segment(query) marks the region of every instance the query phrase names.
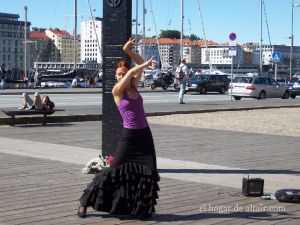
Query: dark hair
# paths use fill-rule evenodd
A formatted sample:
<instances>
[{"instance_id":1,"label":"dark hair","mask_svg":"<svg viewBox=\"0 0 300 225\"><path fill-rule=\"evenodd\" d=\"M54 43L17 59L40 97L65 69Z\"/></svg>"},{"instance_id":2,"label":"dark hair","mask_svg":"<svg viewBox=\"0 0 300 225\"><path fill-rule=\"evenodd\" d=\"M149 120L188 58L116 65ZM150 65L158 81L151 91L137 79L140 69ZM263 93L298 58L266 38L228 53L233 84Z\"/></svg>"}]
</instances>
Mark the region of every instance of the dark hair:
<instances>
[{"instance_id":1,"label":"dark hair","mask_svg":"<svg viewBox=\"0 0 300 225\"><path fill-rule=\"evenodd\" d=\"M55 107L54 101L53 103L50 99L48 102L48 105L52 111L53 107L54 109Z\"/></svg>"},{"instance_id":2,"label":"dark hair","mask_svg":"<svg viewBox=\"0 0 300 225\"><path fill-rule=\"evenodd\" d=\"M129 70L131 66L130 65L127 61L123 60L122 60L117 64L116 69L123 67L125 67Z\"/></svg>"},{"instance_id":3,"label":"dark hair","mask_svg":"<svg viewBox=\"0 0 300 225\"><path fill-rule=\"evenodd\" d=\"M41 98L44 98L45 97L46 99L47 105L50 100L49 96L46 96L46 95Z\"/></svg>"}]
</instances>

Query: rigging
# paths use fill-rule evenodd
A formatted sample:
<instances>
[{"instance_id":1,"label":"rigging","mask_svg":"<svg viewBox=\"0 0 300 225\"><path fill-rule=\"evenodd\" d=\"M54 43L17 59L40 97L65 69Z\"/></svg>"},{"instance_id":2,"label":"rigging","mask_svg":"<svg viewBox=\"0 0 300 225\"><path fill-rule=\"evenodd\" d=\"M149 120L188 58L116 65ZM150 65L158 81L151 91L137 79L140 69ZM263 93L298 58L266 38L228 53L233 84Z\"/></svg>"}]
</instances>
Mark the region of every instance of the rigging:
<instances>
[{"instance_id":1,"label":"rigging","mask_svg":"<svg viewBox=\"0 0 300 225\"><path fill-rule=\"evenodd\" d=\"M269 41L269 44L272 45L271 43L271 39L270 34L268 23L268 19L266 10L265 1L263 0L263 4L265 17L267 29Z\"/></svg>"},{"instance_id":2,"label":"rigging","mask_svg":"<svg viewBox=\"0 0 300 225\"><path fill-rule=\"evenodd\" d=\"M198 4L198 11L200 15L202 27L204 40L205 41L206 55L206 62L207 60L208 59L210 71L212 71L212 66L210 61L210 57L208 57L209 52L208 49L206 36L205 31L203 19L201 9L200 2L201 1L197 0Z\"/></svg>"}]
</instances>

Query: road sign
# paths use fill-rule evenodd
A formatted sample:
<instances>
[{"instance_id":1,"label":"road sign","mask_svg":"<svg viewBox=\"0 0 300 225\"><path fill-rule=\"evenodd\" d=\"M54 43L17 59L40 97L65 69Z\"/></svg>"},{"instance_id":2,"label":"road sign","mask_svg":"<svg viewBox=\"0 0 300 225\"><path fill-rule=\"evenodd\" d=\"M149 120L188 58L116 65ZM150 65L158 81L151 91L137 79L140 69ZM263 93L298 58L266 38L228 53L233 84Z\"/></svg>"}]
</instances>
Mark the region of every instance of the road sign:
<instances>
[{"instance_id":1,"label":"road sign","mask_svg":"<svg viewBox=\"0 0 300 225\"><path fill-rule=\"evenodd\" d=\"M279 63L280 61L280 52L273 52L272 55L272 62L275 63Z\"/></svg>"},{"instance_id":2,"label":"road sign","mask_svg":"<svg viewBox=\"0 0 300 225\"><path fill-rule=\"evenodd\" d=\"M228 47L228 56L236 56L237 52L237 45L236 41L230 41Z\"/></svg>"},{"instance_id":3,"label":"road sign","mask_svg":"<svg viewBox=\"0 0 300 225\"><path fill-rule=\"evenodd\" d=\"M231 41L235 41L237 37L237 35L236 34L232 32L232 33L229 34L229 38Z\"/></svg>"}]
</instances>

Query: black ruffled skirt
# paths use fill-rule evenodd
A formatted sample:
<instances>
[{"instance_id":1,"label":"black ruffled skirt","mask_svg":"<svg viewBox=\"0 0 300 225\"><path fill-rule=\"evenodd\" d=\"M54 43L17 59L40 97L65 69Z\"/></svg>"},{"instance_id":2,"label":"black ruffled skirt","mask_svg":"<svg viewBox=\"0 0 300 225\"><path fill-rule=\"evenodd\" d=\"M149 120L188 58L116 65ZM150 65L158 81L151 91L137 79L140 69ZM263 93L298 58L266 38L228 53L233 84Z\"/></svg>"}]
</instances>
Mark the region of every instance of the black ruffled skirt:
<instances>
[{"instance_id":1,"label":"black ruffled skirt","mask_svg":"<svg viewBox=\"0 0 300 225\"><path fill-rule=\"evenodd\" d=\"M111 166L97 174L90 184L89 183L80 199L80 204L87 207L90 206L98 211L102 211L114 214L143 215L148 215L155 211L156 200L158 197L157 192L159 189L158 183L159 177L157 170L156 158L154 145L152 136L149 126L148 128L135 130L124 128L117 149L114 160Z\"/></svg>"}]
</instances>

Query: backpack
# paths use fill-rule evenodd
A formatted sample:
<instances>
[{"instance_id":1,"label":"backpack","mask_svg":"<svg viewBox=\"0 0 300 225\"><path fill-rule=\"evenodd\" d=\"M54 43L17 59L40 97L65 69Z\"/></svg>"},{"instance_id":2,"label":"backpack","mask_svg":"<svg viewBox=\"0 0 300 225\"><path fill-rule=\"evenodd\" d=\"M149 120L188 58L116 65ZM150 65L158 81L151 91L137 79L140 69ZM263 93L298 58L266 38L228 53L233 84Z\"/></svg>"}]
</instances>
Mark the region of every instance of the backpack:
<instances>
[{"instance_id":1,"label":"backpack","mask_svg":"<svg viewBox=\"0 0 300 225\"><path fill-rule=\"evenodd\" d=\"M184 73L182 69L183 65L182 67L178 66L176 69L175 74L177 79L182 80L184 77Z\"/></svg>"}]
</instances>

